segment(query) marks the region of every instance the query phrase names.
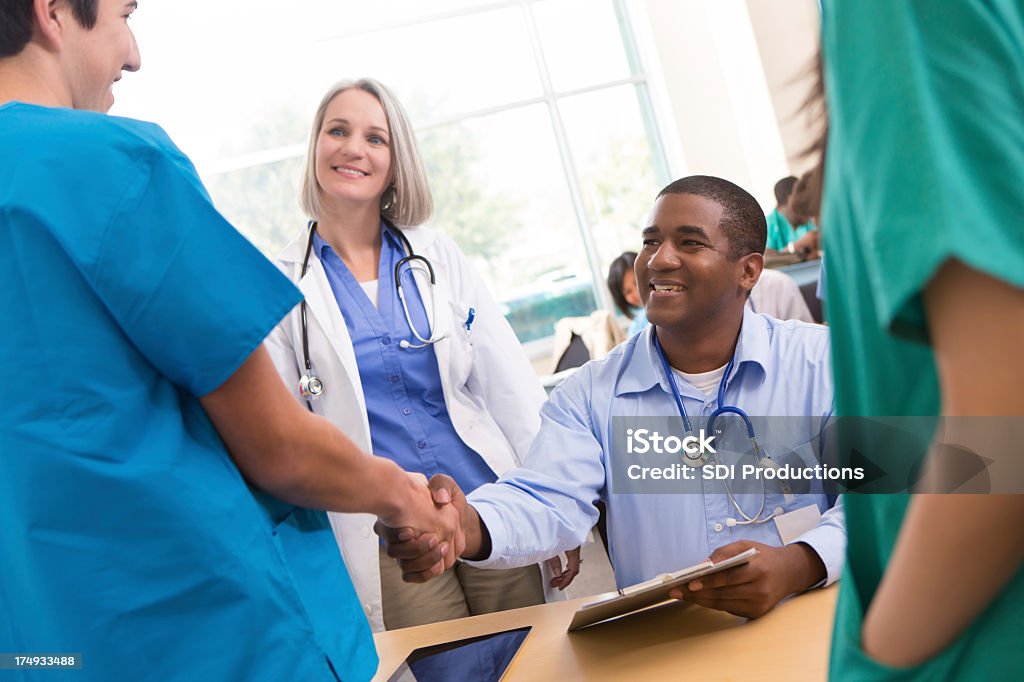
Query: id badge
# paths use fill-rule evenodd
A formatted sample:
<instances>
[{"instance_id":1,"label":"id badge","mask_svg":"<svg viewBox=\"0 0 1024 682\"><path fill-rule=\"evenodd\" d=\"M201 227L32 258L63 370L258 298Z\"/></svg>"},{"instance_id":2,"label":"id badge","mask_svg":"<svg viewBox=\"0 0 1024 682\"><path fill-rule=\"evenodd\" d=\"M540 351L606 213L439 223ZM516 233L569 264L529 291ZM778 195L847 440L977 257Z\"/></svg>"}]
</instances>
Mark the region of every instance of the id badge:
<instances>
[{"instance_id":1,"label":"id badge","mask_svg":"<svg viewBox=\"0 0 1024 682\"><path fill-rule=\"evenodd\" d=\"M783 545L789 544L818 524L821 518L821 514L816 504L811 504L799 509L774 517L775 524Z\"/></svg>"}]
</instances>

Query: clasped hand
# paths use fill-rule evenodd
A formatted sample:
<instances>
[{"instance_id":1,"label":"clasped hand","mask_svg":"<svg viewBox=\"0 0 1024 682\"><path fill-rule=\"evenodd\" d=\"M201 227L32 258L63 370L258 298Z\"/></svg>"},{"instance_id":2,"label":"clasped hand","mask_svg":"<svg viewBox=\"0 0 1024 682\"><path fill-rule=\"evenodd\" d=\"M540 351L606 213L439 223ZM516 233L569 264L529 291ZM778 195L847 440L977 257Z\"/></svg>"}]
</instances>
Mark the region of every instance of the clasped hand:
<instances>
[{"instance_id":1,"label":"clasped hand","mask_svg":"<svg viewBox=\"0 0 1024 682\"><path fill-rule=\"evenodd\" d=\"M380 519L374 526L375 533L383 539L386 553L395 560L402 572L403 581L420 584L442 573L449 568L461 557L481 559L491 554L490 537L473 507L468 504L465 495L452 478L441 473L432 477L428 484L422 475L417 475L432 506L448 520L454 520L456 525L450 536L445 534L450 526L443 526L441 531L433 531L431 526L411 523L402 518L396 522L389 519ZM565 589L580 571L580 547L566 552L566 568L562 570L560 558L556 556L547 561L554 577L550 580L551 588Z\"/></svg>"},{"instance_id":2,"label":"clasped hand","mask_svg":"<svg viewBox=\"0 0 1024 682\"><path fill-rule=\"evenodd\" d=\"M425 523L417 523L413 516L404 514L395 519L379 519L374 526L375 533L382 538L386 552L395 559L402 572L403 581L414 583L422 583L442 573L453 565L466 550L466 529L469 525L469 509L465 496L454 480L445 475L439 474L432 477L429 482L421 474L416 474L420 479L422 496L415 501L416 506L428 506L435 516Z\"/></svg>"},{"instance_id":3,"label":"clasped hand","mask_svg":"<svg viewBox=\"0 0 1024 682\"><path fill-rule=\"evenodd\" d=\"M465 523L461 517L466 507L465 498L453 480L446 476L436 475L429 483L424 475L409 473L413 482L409 501L396 516L385 518L379 518L374 527L375 532L384 540L387 553L396 559L406 582L424 582L450 568L466 549Z\"/></svg>"}]
</instances>

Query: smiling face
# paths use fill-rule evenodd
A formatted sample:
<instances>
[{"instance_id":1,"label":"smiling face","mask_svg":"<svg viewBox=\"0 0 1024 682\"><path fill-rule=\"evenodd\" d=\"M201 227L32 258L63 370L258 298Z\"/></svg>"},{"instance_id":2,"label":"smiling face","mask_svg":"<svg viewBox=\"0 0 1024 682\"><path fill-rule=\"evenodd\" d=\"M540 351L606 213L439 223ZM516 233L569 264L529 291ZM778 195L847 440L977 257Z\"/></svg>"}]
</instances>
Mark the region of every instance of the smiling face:
<instances>
[{"instance_id":1,"label":"smiling face","mask_svg":"<svg viewBox=\"0 0 1024 682\"><path fill-rule=\"evenodd\" d=\"M138 2L121 0L99 0L96 24L91 28L85 28L78 23L67 3L61 3L58 7L63 19L61 36L63 41L61 54L73 108L107 112L114 103L113 84L121 78L123 71L135 72L141 67L141 58L134 35L128 24L129 18L136 8Z\"/></svg>"},{"instance_id":2,"label":"smiling face","mask_svg":"<svg viewBox=\"0 0 1024 682\"><path fill-rule=\"evenodd\" d=\"M653 324L671 331L684 332L712 331L706 327L718 320L734 321L741 318L747 293L759 275L759 267L751 280L746 257L730 260L730 240L719 226L724 210L722 206L711 199L691 194L665 194L657 200L651 216L650 225L643 230L643 245L634 265L640 296L645 301L648 320Z\"/></svg>"},{"instance_id":3,"label":"smiling face","mask_svg":"<svg viewBox=\"0 0 1024 682\"><path fill-rule=\"evenodd\" d=\"M391 182L391 160L390 133L384 111L376 97L360 88L351 88L336 95L325 109L324 120L317 138L315 170L323 201L343 207L364 207L368 204L376 204L379 209L382 194Z\"/></svg>"}]
</instances>

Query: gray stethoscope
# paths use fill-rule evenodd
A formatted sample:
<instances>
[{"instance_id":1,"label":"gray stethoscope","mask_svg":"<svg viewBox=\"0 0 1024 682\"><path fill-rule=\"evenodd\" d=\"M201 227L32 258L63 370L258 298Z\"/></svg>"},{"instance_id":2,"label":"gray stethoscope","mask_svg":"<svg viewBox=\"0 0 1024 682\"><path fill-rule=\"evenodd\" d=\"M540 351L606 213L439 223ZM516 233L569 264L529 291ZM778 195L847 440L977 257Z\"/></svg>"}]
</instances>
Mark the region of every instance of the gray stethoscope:
<instances>
[{"instance_id":1,"label":"gray stethoscope","mask_svg":"<svg viewBox=\"0 0 1024 682\"><path fill-rule=\"evenodd\" d=\"M725 386L734 366L735 356L728 363L718 388L718 406L708 418L707 431L714 434L714 424L719 416L730 413L739 416L743 421L749 438L754 448L753 455L759 466L773 469L777 466L758 444L752 422L747 414L739 407L725 405ZM761 503L758 512L753 516L747 515L736 500L727 481L723 482L729 501L742 518L742 520L730 518L726 520L728 526L766 523L775 517L774 512L764 516L767 494L763 477L759 477L761 491ZM692 428L675 381L674 375L656 335L652 333L654 346L660 359L685 429L687 433L692 435ZM709 454L702 452L691 454L683 450L684 463L693 467L702 467L709 460ZM791 491L787 482L780 480L780 486L787 499L791 497ZM715 464L720 464L717 453L713 453Z\"/></svg>"},{"instance_id":2,"label":"gray stethoscope","mask_svg":"<svg viewBox=\"0 0 1024 682\"><path fill-rule=\"evenodd\" d=\"M413 324L402 286L400 272L403 265L408 265L411 272L421 271L429 275L431 318L436 323L436 281L433 266L426 257L415 254L409 241L402 231L394 227L387 219L382 219L385 227L395 233L401 241L406 255L397 262L394 268L394 281L405 318L413 336L418 343L402 340L398 345L403 349L419 349L438 342L448 337L449 333L438 333L437 329L432 329L429 337L425 338L418 332ZM315 400L323 394L324 388L323 381L312 371L309 351L306 303L304 298L300 304L300 312L302 335L302 343L305 373L299 380L299 390L305 400ZM317 221L310 221L308 227L309 235L300 273L300 280L306 273L317 227Z\"/></svg>"}]
</instances>

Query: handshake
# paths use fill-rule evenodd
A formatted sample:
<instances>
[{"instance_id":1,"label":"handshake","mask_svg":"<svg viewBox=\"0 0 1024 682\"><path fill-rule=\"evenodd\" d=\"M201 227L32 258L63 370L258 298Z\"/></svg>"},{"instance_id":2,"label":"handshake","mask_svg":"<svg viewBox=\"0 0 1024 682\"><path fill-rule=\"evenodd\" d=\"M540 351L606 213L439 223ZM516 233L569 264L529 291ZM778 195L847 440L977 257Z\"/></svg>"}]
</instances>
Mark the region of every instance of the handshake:
<instances>
[{"instance_id":1,"label":"handshake","mask_svg":"<svg viewBox=\"0 0 1024 682\"><path fill-rule=\"evenodd\" d=\"M423 475L409 473L414 482L412 498L400 513L388 518L379 518L373 529L383 540L387 554L395 560L402 572L403 581L413 583L423 583L451 568L458 559L481 560L489 557L492 551L490 534L474 508L468 504L464 493L451 477L441 474L434 475L428 482ZM563 572L560 557L556 555L546 561L553 575L549 586L563 590L569 585L578 573L580 564L580 547L566 552L566 566Z\"/></svg>"},{"instance_id":2,"label":"handshake","mask_svg":"<svg viewBox=\"0 0 1024 682\"><path fill-rule=\"evenodd\" d=\"M479 517L474 509L468 505L464 493L451 477L441 474L436 475L429 481L421 474L407 474L417 483L413 497L395 518L380 518L373 528L384 542L388 555L396 559L406 582L421 583L441 574L453 565L460 557L483 558L490 554L490 539L488 535L484 548Z\"/></svg>"}]
</instances>

